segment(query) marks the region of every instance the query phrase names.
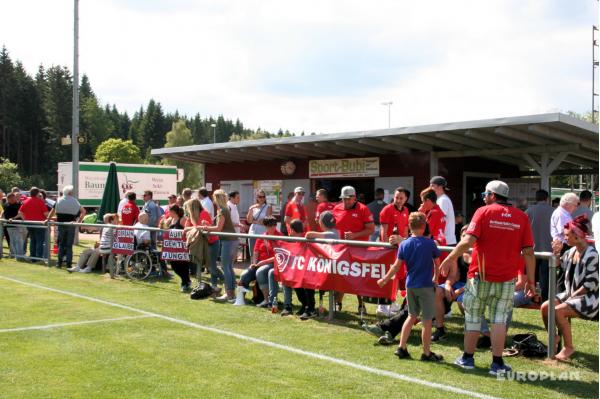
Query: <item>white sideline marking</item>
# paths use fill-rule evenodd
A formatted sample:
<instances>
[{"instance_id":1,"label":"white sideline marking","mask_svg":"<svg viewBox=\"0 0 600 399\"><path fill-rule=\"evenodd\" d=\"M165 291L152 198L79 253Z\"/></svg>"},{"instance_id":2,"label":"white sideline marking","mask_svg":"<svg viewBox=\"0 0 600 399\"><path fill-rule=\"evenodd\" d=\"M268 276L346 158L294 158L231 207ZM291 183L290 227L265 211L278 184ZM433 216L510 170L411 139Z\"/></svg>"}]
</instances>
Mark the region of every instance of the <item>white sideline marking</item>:
<instances>
[{"instance_id":1,"label":"white sideline marking","mask_svg":"<svg viewBox=\"0 0 600 399\"><path fill-rule=\"evenodd\" d=\"M293 353L322 360L356 369L377 375L384 376L441 390L470 396L483 399L497 399L496 397L447 385L439 383L431 382L397 373L368 366L329 356L303 350L285 345L247 336L233 332L212 327L205 326L192 322L164 315L143 310L93 297L23 281L0 275L0 278L6 280L37 288L99 303L118 308L124 309L151 317L158 318L201 330L207 331L236 338Z\"/></svg>"},{"instance_id":2,"label":"white sideline marking","mask_svg":"<svg viewBox=\"0 0 600 399\"><path fill-rule=\"evenodd\" d=\"M153 317L148 315L141 315L137 316L125 316L116 318L112 318L95 320L82 321L72 322L58 323L46 325L14 328L0 329L0 333L13 332L25 331L32 330L43 330L71 326L75 326L82 325L116 321L136 319L146 318Z\"/></svg>"}]
</instances>

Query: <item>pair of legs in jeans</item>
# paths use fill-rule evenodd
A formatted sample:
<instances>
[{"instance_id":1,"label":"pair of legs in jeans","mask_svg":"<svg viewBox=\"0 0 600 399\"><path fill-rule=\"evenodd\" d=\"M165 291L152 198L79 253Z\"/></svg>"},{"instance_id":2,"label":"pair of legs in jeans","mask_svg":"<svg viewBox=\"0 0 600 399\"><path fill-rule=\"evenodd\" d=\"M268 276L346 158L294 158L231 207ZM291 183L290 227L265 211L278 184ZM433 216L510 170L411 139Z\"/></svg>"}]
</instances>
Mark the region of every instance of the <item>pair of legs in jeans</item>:
<instances>
[{"instance_id":1,"label":"pair of legs in jeans","mask_svg":"<svg viewBox=\"0 0 600 399\"><path fill-rule=\"evenodd\" d=\"M25 242L27 234L26 228L22 226L12 226L7 228L8 234L10 238L10 255L16 257L14 258L20 261L25 254Z\"/></svg>"},{"instance_id":2,"label":"pair of legs in jeans","mask_svg":"<svg viewBox=\"0 0 600 399\"><path fill-rule=\"evenodd\" d=\"M37 258L44 258L44 246L46 238L46 226L38 228L39 227L28 227L27 229L29 233L30 245L30 256Z\"/></svg>"},{"instance_id":3,"label":"pair of legs in jeans","mask_svg":"<svg viewBox=\"0 0 600 399\"><path fill-rule=\"evenodd\" d=\"M237 238L233 240L220 240L221 244L221 252L220 250L221 261L224 277L224 284L228 298L232 299L235 295L235 275L233 269L233 263L237 255L238 246L239 242ZM211 270L211 282L212 284L213 274Z\"/></svg>"},{"instance_id":4,"label":"pair of legs in jeans","mask_svg":"<svg viewBox=\"0 0 600 399\"><path fill-rule=\"evenodd\" d=\"M264 291L266 286L268 288L268 298L266 298L271 305L276 303L279 286L275 278L274 267L272 263L259 267L256 271L256 278L258 286ZM291 308L292 300L292 289L289 287L283 286L284 298L284 308Z\"/></svg>"},{"instance_id":5,"label":"pair of legs in jeans","mask_svg":"<svg viewBox=\"0 0 600 399\"><path fill-rule=\"evenodd\" d=\"M70 268L72 264L73 250L73 246L75 234L75 226L67 226L59 225L58 228L58 262L57 266L61 267L64 258L67 267Z\"/></svg>"}]
</instances>

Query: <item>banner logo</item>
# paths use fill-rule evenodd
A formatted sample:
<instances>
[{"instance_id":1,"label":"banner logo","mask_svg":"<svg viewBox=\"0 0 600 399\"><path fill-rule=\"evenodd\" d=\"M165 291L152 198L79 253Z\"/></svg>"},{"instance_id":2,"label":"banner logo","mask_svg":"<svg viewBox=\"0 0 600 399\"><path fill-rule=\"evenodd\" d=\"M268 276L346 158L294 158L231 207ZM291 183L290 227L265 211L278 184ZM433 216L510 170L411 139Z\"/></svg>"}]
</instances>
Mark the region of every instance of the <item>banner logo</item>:
<instances>
[{"instance_id":1,"label":"banner logo","mask_svg":"<svg viewBox=\"0 0 600 399\"><path fill-rule=\"evenodd\" d=\"M279 272L284 272L289 262L291 254L290 251L282 248L276 248L274 249L275 253L275 256L277 265Z\"/></svg>"}]
</instances>

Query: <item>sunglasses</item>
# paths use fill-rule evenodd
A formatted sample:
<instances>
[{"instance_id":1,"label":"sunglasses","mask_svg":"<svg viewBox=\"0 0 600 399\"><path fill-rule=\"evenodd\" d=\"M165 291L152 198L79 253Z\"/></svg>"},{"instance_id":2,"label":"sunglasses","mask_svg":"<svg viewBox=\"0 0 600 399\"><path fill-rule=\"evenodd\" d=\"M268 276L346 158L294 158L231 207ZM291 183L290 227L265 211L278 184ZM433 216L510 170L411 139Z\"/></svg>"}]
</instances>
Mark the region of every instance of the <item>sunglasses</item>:
<instances>
[{"instance_id":1,"label":"sunglasses","mask_svg":"<svg viewBox=\"0 0 600 399\"><path fill-rule=\"evenodd\" d=\"M260 199L261 198L265 198L267 197L263 195L262 196L258 196L256 197Z\"/></svg>"},{"instance_id":2,"label":"sunglasses","mask_svg":"<svg viewBox=\"0 0 600 399\"><path fill-rule=\"evenodd\" d=\"M489 191L485 191L481 193L482 197L488 196L492 194L493 193Z\"/></svg>"}]
</instances>

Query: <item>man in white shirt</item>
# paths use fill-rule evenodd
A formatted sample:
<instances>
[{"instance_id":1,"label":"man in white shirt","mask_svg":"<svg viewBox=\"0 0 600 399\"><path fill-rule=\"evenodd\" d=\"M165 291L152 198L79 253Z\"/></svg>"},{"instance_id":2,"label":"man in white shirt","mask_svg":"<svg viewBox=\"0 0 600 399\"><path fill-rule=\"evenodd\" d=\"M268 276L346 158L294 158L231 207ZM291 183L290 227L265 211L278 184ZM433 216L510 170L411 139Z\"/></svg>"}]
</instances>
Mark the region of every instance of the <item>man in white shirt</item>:
<instances>
[{"instance_id":1,"label":"man in white shirt","mask_svg":"<svg viewBox=\"0 0 600 399\"><path fill-rule=\"evenodd\" d=\"M430 188L434 190L437 196L437 204L441 209L445 216L446 225L444 234L446 239L446 245L451 246L455 246L457 242L455 234L455 216L452 202L445 192L449 190L447 187L447 182L445 178L441 176L433 176L430 181Z\"/></svg>"},{"instance_id":2,"label":"man in white shirt","mask_svg":"<svg viewBox=\"0 0 600 399\"><path fill-rule=\"evenodd\" d=\"M205 210L210 214L211 218L214 218L214 207L213 203L210 198L208 190L204 187L201 187L198 191L198 197L201 203L204 210Z\"/></svg>"},{"instance_id":3,"label":"man in white shirt","mask_svg":"<svg viewBox=\"0 0 600 399\"><path fill-rule=\"evenodd\" d=\"M573 193L566 193L561 197L559 206L554 211L551 216L550 231L553 242L560 241L563 245L563 249L566 244L566 240L564 236L564 225L573 220L571 215L577 208L579 201L579 199L577 195ZM564 251L561 252L561 256L562 254Z\"/></svg>"},{"instance_id":4,"label":"man in white shirt","mask_svg":"<svg viewBox=\"0 0 600 399\"><path fill-rule=\"evenodd\" d=\"M136 229L134 231L134 235L136 239L137 246L144 245L151 245L151 238L150 231L146 230ZM143 212L138 215L138 222L133 227L148 227L149 219L149 215Z\"/></svg>"},{"instance_id":5,"label":"man in white shirt","mask_svg":"<svg viewBox=\"0 0 600 399\"><path fill-rule=\"evenodd\" d=\"M238 191L233 191L228 194L229 195L229 199L227 203L229 209L231 214L231 219L233 223L235 229L239 234L241 228L239 212L237 206L240 201L240 196Z\"/></svg>"}]
</instances>

